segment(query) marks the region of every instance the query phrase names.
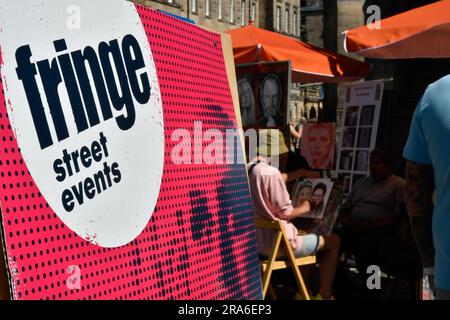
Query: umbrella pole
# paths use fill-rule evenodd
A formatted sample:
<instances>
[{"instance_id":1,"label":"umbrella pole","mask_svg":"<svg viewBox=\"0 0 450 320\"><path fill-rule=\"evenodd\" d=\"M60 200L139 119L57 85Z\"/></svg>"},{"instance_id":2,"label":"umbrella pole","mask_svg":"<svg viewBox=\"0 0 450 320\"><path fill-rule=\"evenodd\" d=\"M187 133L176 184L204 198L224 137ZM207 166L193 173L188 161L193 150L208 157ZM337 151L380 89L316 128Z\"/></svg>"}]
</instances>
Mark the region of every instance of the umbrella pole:
<instances>
[{"instance_id":1,"label":"umbrella pole","mask_svg":"<svg viewBox=\"0 0 450 320\"><path fill-rule=\"evenodd\" d=\"M257 47L256 58L256 62L260 62L260 58L261 48L262 47L261 43L258 43Z\"/></svg>"}]
</instances>

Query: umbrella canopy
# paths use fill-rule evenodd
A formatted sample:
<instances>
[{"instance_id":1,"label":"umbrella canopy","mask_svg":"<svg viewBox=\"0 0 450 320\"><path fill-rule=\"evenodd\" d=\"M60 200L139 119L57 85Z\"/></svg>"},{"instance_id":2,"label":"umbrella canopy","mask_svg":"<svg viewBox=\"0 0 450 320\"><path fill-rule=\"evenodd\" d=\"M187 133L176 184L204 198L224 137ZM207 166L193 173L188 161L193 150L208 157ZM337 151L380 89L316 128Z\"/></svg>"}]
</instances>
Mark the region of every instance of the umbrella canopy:
<instances>
[{"instance_id":1,"label":"umbrella canopy","mask_svg":"<svg viewBox=\"0 0 450 320\"><path fill-rule=\"evenodd\" d=\"M367 57L376 58L394 59L415 58L439 58L450 57L450 0L443 0L421 7L387 18L380 21L381 25L381 29L370 29L376 25L362 26L345 32L344 46L347 52Z\"/></svg>"},{"instance_id":2,"label":"umbrella canopy","mask_svg":"<svg viewBox=\"0 0 450 320\"><path fill-rule=\"evenodd\" d=\"M292 68L292 81L297 82L309 83L316 82L332 82L353 81L361 79L367 76L370 71L369 65L363 62L320 48L304 43L298 40L281 34L258 28L253 25L249 25L244 27L232 30L227 32L231 35L235 62L237 64L265 61L281 61L290 60Z\"/></svg>"}]
</instances>

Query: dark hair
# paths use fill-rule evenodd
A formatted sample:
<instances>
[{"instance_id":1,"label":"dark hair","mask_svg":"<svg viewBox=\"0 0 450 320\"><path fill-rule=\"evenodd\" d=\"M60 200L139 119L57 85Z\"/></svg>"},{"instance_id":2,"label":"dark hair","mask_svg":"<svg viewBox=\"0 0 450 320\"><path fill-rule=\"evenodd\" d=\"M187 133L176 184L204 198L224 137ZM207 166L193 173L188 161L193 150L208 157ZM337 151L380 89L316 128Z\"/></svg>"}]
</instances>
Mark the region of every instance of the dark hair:
<instances>
[{"instance_id":1,"label":"dark hair","mask_svg":"<svg viewBox=\"0 0 450 320\"><path fill-rule=\"evenodd\" d=\"M319 202L318 206L314 205L313 210L317 210L318 209L322 210L324 206L324 198L326 193L327 187L324 183L318 183L315 187L314 186L313 193L317 190L319 189L323 191L323 194L320 203Z\"/></svg>"},{"instance_id":2,"label":"dark hair","mask_svg":"<svg viewBox=\"0 0 450 320\"><path fill-rule=\"evenodd\" d=\"M323 192L325 194L327 190L327 186L323 183L319 183L314 187L313 192L317 190L317 189L321 189Z\"/></svg>"},{"instance_id":3,"label":"dark hair","mask_svg":"<svg viewBox=\"0 0 450 320\"><path fill-rule=\"evenodd\" d=\"M383 163L388 166L391 167L393 166L394 159L392 154L388 149L384 148L375 148L370 154L370 158L375 157L377 157L382 160Z\"/></svg>"}]
</instances>

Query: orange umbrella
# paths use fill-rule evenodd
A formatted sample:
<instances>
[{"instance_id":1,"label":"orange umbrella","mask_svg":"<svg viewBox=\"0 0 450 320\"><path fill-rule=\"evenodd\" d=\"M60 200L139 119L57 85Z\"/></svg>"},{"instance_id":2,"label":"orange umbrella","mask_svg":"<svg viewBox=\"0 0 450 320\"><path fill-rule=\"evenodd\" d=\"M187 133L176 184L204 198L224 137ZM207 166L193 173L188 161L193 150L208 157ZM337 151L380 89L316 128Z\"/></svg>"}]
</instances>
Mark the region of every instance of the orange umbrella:
<instances>
[{"instance_id":1,"label":"orange umbrella","mask_svg":"<svg viewBox=\"0 0 450 320\"><path fill-rule=\"evenodd\" d=\"M253 25L249 25L244 27L232 30L227 32L232 36L232 41L235 63L239 64L263 61L281 61L290 60L292 68L292 82L299 82L308 83L315 82L331 82L352 81L361 79L367 76L370 71L369 65L354 59L325 50L286 36L273 32L258 28Z\"/></svg>"},{"instance_id":2,"label":"orange umbrella","mask_svg":"<svg viewBox=\"0 0 450 320\"><path fill-rule=\"evenodd\" d=\"M344 46L347 52L356 54L367 57L392 59L399 58L439 58L450 57L450 0L440 1L421 7L387 18L380 21L381 25L381 29L371 29L376 25L363 26L346 31L345 34Z\"/></svg>"}]
</instances>

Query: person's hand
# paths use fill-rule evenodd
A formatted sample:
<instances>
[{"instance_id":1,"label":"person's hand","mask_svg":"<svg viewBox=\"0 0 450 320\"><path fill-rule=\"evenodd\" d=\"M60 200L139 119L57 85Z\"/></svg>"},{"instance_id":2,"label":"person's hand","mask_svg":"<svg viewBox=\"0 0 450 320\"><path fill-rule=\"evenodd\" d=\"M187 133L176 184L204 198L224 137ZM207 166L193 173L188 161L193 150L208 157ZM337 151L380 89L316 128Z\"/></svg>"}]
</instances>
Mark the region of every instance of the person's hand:
<instances>
[{"instance_id":1,"label":"person's hand","mask_svg":"<svg viewBox=\"0 0 450 320\"><path fill-rule=\"evenodd\" d=\"M301 206L302 210L305 214L309 212L311 209L311 205L309 201L307 200L305 200L305 201L301 203L300 208Z\"/></svg>"},{"instance_id":2,"label":"person's hand","mask_svg":"<svg viewBox=\"0 0 450 320\"><path fill-rule=\"evenodd\" d=\"M295 207L293 211L291 213L290 219L294 219L300 217L301 217L307 213L311 210L310 203L310 202L306 200L299 205Z\"/></svg>"}]
</instances>

